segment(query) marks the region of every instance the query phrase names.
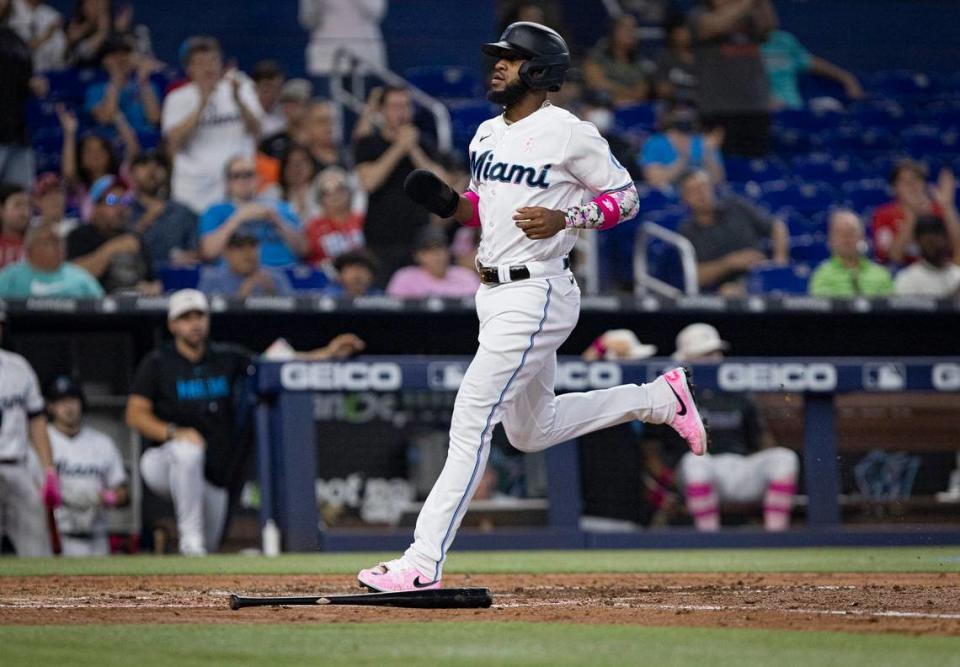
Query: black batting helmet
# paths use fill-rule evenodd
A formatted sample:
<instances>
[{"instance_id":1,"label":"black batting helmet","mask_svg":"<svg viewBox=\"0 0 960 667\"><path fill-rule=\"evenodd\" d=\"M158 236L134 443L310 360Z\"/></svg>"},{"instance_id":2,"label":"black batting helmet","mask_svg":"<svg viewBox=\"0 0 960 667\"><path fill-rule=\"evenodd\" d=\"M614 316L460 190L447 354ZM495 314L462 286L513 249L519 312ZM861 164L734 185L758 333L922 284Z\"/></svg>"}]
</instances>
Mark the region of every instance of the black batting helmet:
<instances>
[{"instance_id":1,"label":"black batting helmet","mask_svg":"<svg viewBox=\"0 0 960 667\"><path fill-rule=\"evenodd\" d=\"M525 60L519 71L520 80L531 89L539 90L558 91L563 83L566 72L570 65L569 49L563 38L554 30L538 23L528 22L517 22L510 25L505 29L498 42L485 44L481 47L484 54L497 58L519 54Z\"/></svg>"},{"instance_id":2,"label":"black batting helmet","mask_svg":"<svg viewBox=\"0 0 960 667\"><path fill-rule=\"evenodd\" d=\"M63 398L72 397L79 399L85 408L86 405L85 396L79 384L71 375L62 374L54 377L48 382L45 388L45 399L47 403L52 403Z\"/></svg>"}]
</instances>

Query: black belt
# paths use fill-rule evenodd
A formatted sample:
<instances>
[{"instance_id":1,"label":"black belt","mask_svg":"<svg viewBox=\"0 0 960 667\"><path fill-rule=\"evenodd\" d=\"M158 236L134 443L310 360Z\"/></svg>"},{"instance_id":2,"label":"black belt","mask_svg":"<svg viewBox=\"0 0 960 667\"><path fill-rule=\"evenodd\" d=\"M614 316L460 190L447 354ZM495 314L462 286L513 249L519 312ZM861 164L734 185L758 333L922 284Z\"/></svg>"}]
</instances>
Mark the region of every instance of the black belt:
<instances>
[{"instance_id":1,"label":"black belt","mask_svg":"<svg viewBox=\"0 0 960 667\"><path fill-rule=\"evenodd\" d=\"M24 463L25 459L22 457L18 458L8 458L0 459L0 465L18 465Z\"/></svg>"},{"instance_id":2,"label":"black belt","mask_svg":"<svg viewBox=\"0 0 960 667\"><path fill-rule=\"evenodd\" d=\"M499 267L489 267L478 264L478 269L481 283L486 284L500 284ZM510 282L514 282L530 278L530 273L529 268L525 265L517 265L509 267L509 272ZM570 266L569 257L563 257L563 268L567 270Z\"/></svg>"}]
</instances>

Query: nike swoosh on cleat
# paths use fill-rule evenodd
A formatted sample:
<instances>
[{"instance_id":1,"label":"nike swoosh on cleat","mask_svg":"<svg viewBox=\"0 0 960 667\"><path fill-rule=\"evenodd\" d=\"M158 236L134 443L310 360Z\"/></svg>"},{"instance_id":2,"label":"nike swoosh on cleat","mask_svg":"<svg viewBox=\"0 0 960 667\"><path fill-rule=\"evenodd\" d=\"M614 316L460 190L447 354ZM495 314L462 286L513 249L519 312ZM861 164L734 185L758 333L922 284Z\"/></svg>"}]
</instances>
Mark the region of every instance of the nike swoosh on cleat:
<instances>
[{"instance_id":1,"label":"nike swoosh on cleat","mask_svg":"<svg viewBox=\"0 0 960 667\"><path fill-rule=\"evenodd\" d=\"M680 406L680 410L675 414L678 416L684 416L687 412L687 408L684 402L672 386L668 384L669 387L674 394Z\"/></svg>"},{"instance_id":2,"label":"nike swoosh on cleat","mask_svg":"<svg viewBox=\"0 0 960 667\"><path fill-rule=\"evenodd\" d=\"M424 588L428 586L432 585L436 583L436 581L432 581L424 583L421 583L420 576L417 576L413 582L413 586L416 588Z\"/></svg>"}]
</instances>

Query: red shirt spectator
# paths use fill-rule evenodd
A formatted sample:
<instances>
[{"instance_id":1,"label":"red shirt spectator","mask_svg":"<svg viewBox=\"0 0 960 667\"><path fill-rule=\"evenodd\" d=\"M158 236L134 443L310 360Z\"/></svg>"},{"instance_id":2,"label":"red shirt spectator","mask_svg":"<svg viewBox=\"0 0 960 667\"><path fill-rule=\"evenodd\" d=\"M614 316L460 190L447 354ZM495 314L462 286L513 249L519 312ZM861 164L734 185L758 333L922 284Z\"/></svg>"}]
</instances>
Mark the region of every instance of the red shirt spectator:
<instances>
[{"instance_id":1,"label":"red shirt spectator","mask_svg":"<svg viewBox=\"0 0 960 667\"><path fill-rule=\"evenodd\" d=\"M29 196L26 190L21 186L12 184L2 184L0 188L0 268L16 262L24 257L23 239L31 218L31 209Z\"/></svg>"},{"instance_id":2,"label":"red shirt spectator","mask_svg":"<svg viewBox=\"0 0 960 667\"><path fill-rule=\"evenodd\" d=\"M318 193L323 212L308 223L306 229L306 234L309 246L308 262L315 265L331 260L344 253L363 248L365 244L363 231L364 221L363 215L351 209L352 193L346 171L333 165L319 174L316 181Z\"/></svg>"},{"instance_id":3,"label":"red shirt spectator","mask_svg":"<svg viewBox=\"0 0 960 667\"><path fill-rule=\"evenodd\" d=\"M364 244L363 229L363 216L357 213L350 212L345 218L335 219L327 216L323 216L313 219L308 225L306 232L310 250L308 262L315 265L334 258L346 252L362 248Z\"/></svg>"},{"instance_id":4,"label":"red shirt spectator","mask_svg":"<svg viewBox=\"0 0 960 667\"><path fill-rule=\"evenodd\" d=\"M892 262L890 250L907 216L903 206L898 201L892 201L877 208L873 214L872 225L872 231L874 242L875 256L878 262L887 263ZM909 244L903 251L903 263L911 263L919 257L915 244ZM943 209L934 201L931 206L932 215L943 220Z\"/></svg>"},{"instance_id":5,"label":"red shirt spectator","mask_svg":"<svg viewBox=\"0 0 960 667\"><path fill-rule=\"evenodd\" d=\"M927 167L921 163L911 160L904 160L897 163L890 176L890 181L895 197L893 201L878 208L873 215L872 230L877 261L898 264L908 264L920 256L913 240L913 227L917 218L931 215L943 221L955 256L960 258L960 220L955 203L956 181L951 171L945 170L941 171L936 185L930 188L927 183Z\"/></svg>"}]
</instances>

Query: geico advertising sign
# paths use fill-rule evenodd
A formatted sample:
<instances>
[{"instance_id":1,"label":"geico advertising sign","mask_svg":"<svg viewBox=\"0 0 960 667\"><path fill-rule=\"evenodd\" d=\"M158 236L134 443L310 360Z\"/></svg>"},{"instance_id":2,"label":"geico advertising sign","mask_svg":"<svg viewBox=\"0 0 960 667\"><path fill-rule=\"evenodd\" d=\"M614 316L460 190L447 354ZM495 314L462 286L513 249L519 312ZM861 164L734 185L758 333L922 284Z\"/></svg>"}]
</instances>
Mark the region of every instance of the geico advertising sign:
<instances>
[{"instance_id":1,"label":"geico advertising sign","mask_svg":"<svg viewBox=\"0 0 960 667\"><path fill-rule=\"evenodd\" d=\"M718 385L724 391L746 391L829 392L835 390L837 385L837 371L833 365L825 363L724 363L718 367L717 373Z\"/></svg>"},{"instance_id":2,"label":"geico advertising sign","mask_svg":"<svg viewBox=\"0 0 960 667\"><path fill-rule=\"evenodd\" d=\"M555 387L556 391L578 391L607 388L622 384L622 369L616 363L604 362L589 363L576 361L558 363L556 371ZM468 364L453 362L431 362L427 367L427 376L429 387L434 390L453 391L458 390Z\"/></svg>"},{"instance_id":3,"label":"geico advertising sign","mask_svg":"<svg viewBox=\"0 0 960 667\"><path fill-rule=\"evenodd\" d=\"M310 390L325 391L395 391L401 389L403 382L402 370L398 364L389 362L373 362L319 363L291 362L283 365L280 371L281 384L284 389L296 391Z\"/></svg>"}]
</instances>

